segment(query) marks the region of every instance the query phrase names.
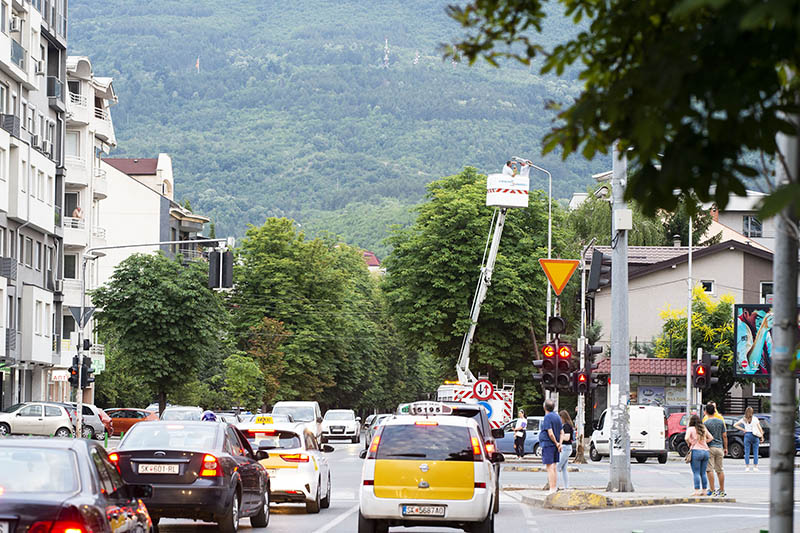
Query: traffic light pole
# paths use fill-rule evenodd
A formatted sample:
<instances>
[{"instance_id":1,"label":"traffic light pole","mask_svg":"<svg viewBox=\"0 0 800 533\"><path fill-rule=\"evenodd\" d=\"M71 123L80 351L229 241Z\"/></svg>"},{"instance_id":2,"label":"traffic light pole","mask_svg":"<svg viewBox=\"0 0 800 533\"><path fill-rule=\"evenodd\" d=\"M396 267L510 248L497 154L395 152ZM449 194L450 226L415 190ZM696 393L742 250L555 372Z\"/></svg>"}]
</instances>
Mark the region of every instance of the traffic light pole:
<instances>
[{"instance_id":1,"label":"traffic light pole","mask_svg":"<svg viewBox=\"0 0 800 533\"><path fill-rule=\"evenodd\" d=\"M609 388L610 438L610 477L608 485L608 492L633 492L630 467L629 402L630 383L629 338L628 261L628 235L631 214L624 201L624 194L627 178L627 162L625 152L620 152L618 140L613 146L612 196L613 200L612 235L612 248L611 317L611 380Z\"/></svg>"},{"instance_id":2,"label":"traffic light pole","mask_svg":"<svg viewBox=\"0 0 800 533\"><path fill-rule=\"evenodd\" d=\"M581 295L580 336L578 342L578 350L580 354L580 370L585 369L586 361L584 352L586 344L586 262L585 260L587 251L594 245L596 238L592 238L590 242L582 249L581 256ZM577 416L578 420L577 424L578 428L577 432L578 442L578 462L585 462L583 455L583 445L585 422L585 395L578 394Z\"/></svg>"}]
</instances>

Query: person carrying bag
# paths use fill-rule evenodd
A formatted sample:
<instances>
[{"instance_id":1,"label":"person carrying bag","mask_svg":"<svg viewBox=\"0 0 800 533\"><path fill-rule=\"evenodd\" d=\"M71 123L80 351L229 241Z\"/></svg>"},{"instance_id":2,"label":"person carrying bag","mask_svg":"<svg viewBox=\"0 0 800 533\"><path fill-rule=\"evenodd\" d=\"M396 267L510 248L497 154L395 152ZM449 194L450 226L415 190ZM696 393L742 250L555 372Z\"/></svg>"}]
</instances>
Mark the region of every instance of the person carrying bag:
<instances>
[{"instance_id":1,"label":"person carrying bag","mask_svg":"<svg viewBox=\"0 0 800 533\"><path fill-rule=\"evenodd\" d=\"M524 444L526 435L527 421L523 410L519 410L519 417L516 422L514 428L514 447L516 455L521 460L524 456Z\"/></svg>"},{"instance_id":2,"label":"person carrying bag","mask_svg":"<svg viewBox=\"0 0 800 533\"><path fill-rule=\"evenodd\" d=\"M686 431L685 438L690 447L687 457L693 474L694 488L693 496L705 496L708 489L707 467L710 455L709 451L708 442L712 441L714 437L705 427L698 415L695 414L690 417L689 426Z\"/></svg>"}]
</instances>

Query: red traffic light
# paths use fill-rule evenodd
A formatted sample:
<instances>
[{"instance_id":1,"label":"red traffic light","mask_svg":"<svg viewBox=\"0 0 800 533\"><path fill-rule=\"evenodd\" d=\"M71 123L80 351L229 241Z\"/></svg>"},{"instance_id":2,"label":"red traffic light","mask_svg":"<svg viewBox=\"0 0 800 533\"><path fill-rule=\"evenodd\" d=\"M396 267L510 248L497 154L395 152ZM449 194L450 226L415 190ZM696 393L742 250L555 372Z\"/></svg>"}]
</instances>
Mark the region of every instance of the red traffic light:
<instances>
[{"instance_id":1,"label":"red traffic light","mask_svg":"<svg viewBox=\"0 0 800 533\"><path fill-rule=\"evenodd\" d=\"M706 374L706 371L704 366L700 365L697 368L696 372L698 376L701 376Z\"/></svg>"},{"instance_id":2,"label":"red traffic light","mask_svg":"<svg viewBox=\"0 0 800 533\"><path fill-rule=\"evenodd\" d=\"M559 348L559 357L563 359L567 359L571 358L572 354L572 350L570 346L566 345L564 345Z\"/></svg>"},{"instance_id":3,"label":"red traffic light","mask_svg":"<svg viewBox=\"0 0 800 533\"><path fill-rule=\"evenodd\" d=\"M545 358L551 358L555 357L556 351L555 346L550 344L548 344L543 346L542 351L543 354Z\"/></svg>"},{"instance_id":4,"label":"red traffic light","mask_svg":"<svg viewBox=\"0 0 800 533\"><path fill-rule=\"evenodd\" d=\"M584 383L587 381L587 377L586 374L581 372L581 373L578 374L578 380L580 383Z\"/></svg>"}]
</instances>

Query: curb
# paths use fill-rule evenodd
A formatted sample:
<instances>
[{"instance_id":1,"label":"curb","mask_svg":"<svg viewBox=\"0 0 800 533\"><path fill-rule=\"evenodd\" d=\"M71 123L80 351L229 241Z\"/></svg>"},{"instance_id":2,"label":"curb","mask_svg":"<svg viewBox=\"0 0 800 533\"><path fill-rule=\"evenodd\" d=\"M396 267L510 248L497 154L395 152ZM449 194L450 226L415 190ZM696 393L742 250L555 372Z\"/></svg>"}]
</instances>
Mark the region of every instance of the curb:
<instances>
[{"instance_id":1,"label":"curb","mask_svg":"<svg viewBox=\"0 0 800 533\"><path fill-rule=\"evenodd\" d=\"M509 465L503 467L502 471L517 472L546 472L546 468L539 466L513 466ZM568 467L567 470L569 472L580 472L581 470L576 467Z\"/></svg>"},{"instance_id":2,"label":"curb","mask_svg":"<svg viewBox=\"0 0 800 533\"><path fill-rule=\"evenodd\" d=\"M614 498L593 492L576 490L574 491L560 491L556 493L539 497L525 495L511 496L525 504L546 509L563 510L578 510L616 508L644 506L670 505L700 503L735 503L737 499L728 497L668 497L646 498Z\"/></svg>"}]
</instances>

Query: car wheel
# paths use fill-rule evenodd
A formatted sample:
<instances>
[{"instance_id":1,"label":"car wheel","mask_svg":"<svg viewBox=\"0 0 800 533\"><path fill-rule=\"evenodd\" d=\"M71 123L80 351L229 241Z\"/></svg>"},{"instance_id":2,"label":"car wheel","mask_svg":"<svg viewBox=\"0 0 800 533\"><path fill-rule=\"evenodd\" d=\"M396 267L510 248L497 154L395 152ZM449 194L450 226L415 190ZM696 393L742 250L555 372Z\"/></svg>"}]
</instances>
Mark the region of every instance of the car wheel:
<instances>
[{"instance_id":1,"label":"car wheel","mask_svg":"<svg viewBox=\"0 0 800 533\"><path fill-rule=\"evenodd\" d=\"M677 451L678 453L681 457L685 457L688 452L689 454L689 448L688 444L684 441L680 443L679 443L677 447Z\"/></svg>"},{"instance_id":2,"label":"car wheel","mask_svg":"<svg viewBox=\"0 0 800 533\"><path fill-rule=\"evenodd\" d=\"M494 533L494 514L490 508L490 510L487 517L483 521L476 524L470 529L471 533Z\"/></svg>"},{"instance_id":3,"label":"car wheel","mask_svg":"<svg viewBox=\"0 0 800 533\"><path fill-rule=\"evenodd\" d=\"M323 444L327 443L328 441L329 440L325 437L321 437L320 439L320 443Z\"/></svg>"},{"instance_id":4,"label":"car wheel","mask_svg":"<svg viewBox=\"0 0 800 533\"><path fill-rule=\"evenodd\" d=\"M376 520L371 520L364 517L359 510L358 533L384 533L388 532L388 526Z\"/></svg>"},{"instance_id":5,"label":"car wheel","mask_svg":"<svg viewBox=\"0 0 800 533\"><path fill-rule=\"evenodd\" d=\"M321 505L320 496L321 484L321 480L320 480L317 487L316 494L314 500L306 500L306 512L310 514L314 514L319 513Z\"/></svg>"},{"instance_id":6,"label":"car wheel","mask_svg":"<svg viewBox=\"0 0 800 533\"><path fill-rule=\"evenodd\" d=\"M159 529L158 525L161 517L150 515L150 517L152 524L152 533L159 533Z\"/></svg>"},{"instance_id":7,"label":"car wheel","mask_svg":"<svg viewBox=\"0 0 800 533\"><path fill-rule=\"evenodd\" d=\"M331 485L330 474L328 474L326 494L325 497L320 500L320 504L321 508L326 509L330 507L331 495Z\"/></svg>"},{"instance_id":8,"label":"car wheel","mask_svg":"<svg viewBox=\"0 0 800 533\"><path fill-rule=\"evenodd\" d=\"M218 528L221 533L235 533L238 529L240 503L240 499L238 493L234 493L233 501L231 506L223 517L218 522Z\"/></svg>"},{"instance_id":9,"label":"car wheel","mask_svg":"<svg viewBox=\"0 0 800 533\"><path fill-rule=\"evenodd\" d=\"M671 436L668 440L668 450L672 451L676 450L676 444L677 434Z\"/></svg>"},{"instance_id":10,"label":"car wheel","mask_svg":"<svg viewBox=\"0 0 800 533\"><path fill-rule=\"evenodd\" d=\"M668 460L668 456L665 452L664 454L658 456L658 463L661 464L666 464Z\"/></svg>"},{"instance_id":11,"label":"car wheel","mask_svg":"<svg viewBox=\"0 0 800 533\"><path fill-rule=\"evenodd\" d=\"M263 503L258 513L254 516L250 518L251 526L254 527L263 528L268 526L270 518L270 508L269 489L267 489L263 496Z\"/></svg>"},{"instance_id":12,"label":"car wheel","mask_svg":"<svg viewBox=\"0 0 800 533\"><path fill-rule=\"evenodd\" d=\"M539 445L537 444L535 444L532 451L533 455L537 457L541 457L541 449Z\"/></svg>"},{"instance_id":13,"label":"car wheel","mask_svg":"<svg viewBox=\"0 0 800 533\"><path fill-rule=\"evenodd\" d=\"M593 443L591 444L590 445L590 453L589 453L591 461L597 462L601 460L601 456L595 447Z\"/></svg>"},{"instance_id":14,"label":"car wheel","mask_svg":"<svg viewBox=\"0 0 800 533\"><path fill-rule=\"evenodd\" d=\"M55 436L61 438L71 437L73 432L68 429L69 428L61 427L63 428L59 428L55 433Z\"/></svg>"},{"instance_id":15,"label":"car wheel","mask_svg":"<svg viewBox=\"0 0 800 533\"><path fill-rule=\"evenodd\" d=\"M639 456L637 457L636 458L637 462L641 464L645 463L647 461L647 457Z\"/></svg>"},{"instance_id":16,"label":"car wheel","mask_svg":"<svg viewBox=\"0 0 800 533\"><path fill-rule=\"evenodd\" d=\"M765 458L769 457L770 455L770 448L760 447L758 452L760 457Z\"/></svg>"},{"instance_id":17,"label":"car wheel","mask_svg":"<svg viewBox=\"0 0 800 533\"><path fill-rule=\"evenodd\" d=\"M95 434L94 429L90 426L84 426L82 432L83 438L88 439L86 440L91 440L93 439Z\"/></svg>"},{"instance_id":18,"label":"car wheel","mask_svg":"<svg viewBox=\"0 0 800 533\"><path fill-rule=\"evenodd\" d=\"M744 449L743 445L737 442L735 442L729 445L729 453L731 458L736 459L742 459L744 456Z\"/></svg>"},{"instance_id":19,"label":"car wheel","mask_svg":"<svg viewBox=\"0 0 800 533\"><path fill-rule=\"evenodd\" d=\"M10 426L9 425L4 423L0 423L0 436L6 436L11 434Z\"/></svg>"}]
</instances>

